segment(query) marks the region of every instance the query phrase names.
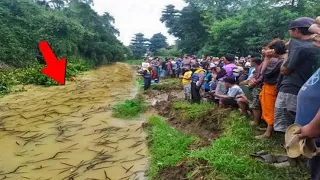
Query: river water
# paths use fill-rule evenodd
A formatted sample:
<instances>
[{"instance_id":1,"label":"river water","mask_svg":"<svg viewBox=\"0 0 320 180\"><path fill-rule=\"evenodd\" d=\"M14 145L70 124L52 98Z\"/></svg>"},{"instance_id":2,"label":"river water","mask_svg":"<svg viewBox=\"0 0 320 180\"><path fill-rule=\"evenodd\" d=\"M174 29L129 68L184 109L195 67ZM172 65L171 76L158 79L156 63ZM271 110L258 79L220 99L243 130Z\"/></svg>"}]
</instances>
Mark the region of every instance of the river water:
<instances>
[{"instance_id":1,"label":"river water","mask_svg":"<svg viewBox=\"0 0 320 180\"><path fill-rule=\"evenodd\" d=\"M75 179L84 180L105 179L109 180L126 179L143 179L143 173L147 166L147 149L145 141L145 135L142 131L141 125L143 121L138 120L124 121L112 118L112 104L134 97L137 91L132 70L128 65L118 63L113 65L103 67L89 72L77 78L76 82L69 82L64 86L43 87L39 86L25 86L27 91L23 92L10 94L0 99L0 179L9 179L18 180L22 179L41 180L70 180Z\"/></svg>"}]
</instances>

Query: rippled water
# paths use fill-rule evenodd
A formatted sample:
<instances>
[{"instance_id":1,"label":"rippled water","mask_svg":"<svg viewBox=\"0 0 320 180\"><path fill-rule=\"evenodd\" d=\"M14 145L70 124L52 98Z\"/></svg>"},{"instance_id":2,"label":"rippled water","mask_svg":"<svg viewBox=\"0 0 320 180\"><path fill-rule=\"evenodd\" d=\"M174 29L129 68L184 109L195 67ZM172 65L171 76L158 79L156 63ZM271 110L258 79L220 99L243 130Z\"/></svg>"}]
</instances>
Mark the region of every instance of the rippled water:
<instances>
[{"instance_id":1,"label":"rippled water","mask_svg":"<svg viewBox=\"0 0 320 180\"><path fill-rule=\"evenodd\" d=\"M141 128L142 121L121 121L111 117L111 107L113 103L132 98L135 94L135 81L130 67L124 64L119 63L111 66L102 67L77 78L76 82L69 82L64 86L49 87L31 86L26 87L27 91L8 95L0 99L0 179L11 179L18 180L22 179L41 180L50 179L55 180L88 179L142 179L141 175L145 170L147 163L146 157L147 149L145 141L145 136Z\"/></svg>"}]
</instances>

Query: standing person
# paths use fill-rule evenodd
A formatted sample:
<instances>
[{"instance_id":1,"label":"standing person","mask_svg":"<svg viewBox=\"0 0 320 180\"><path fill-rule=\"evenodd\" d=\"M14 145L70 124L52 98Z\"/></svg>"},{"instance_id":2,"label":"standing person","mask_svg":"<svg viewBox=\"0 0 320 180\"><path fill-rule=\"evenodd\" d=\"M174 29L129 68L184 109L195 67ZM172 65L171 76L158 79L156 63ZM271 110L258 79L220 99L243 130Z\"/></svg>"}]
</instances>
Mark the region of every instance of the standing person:
<instances>
[{"instance_id":1,"label":"standing person","mask_svg":"<svg viewBox=\"0 0 320 180\"><path fill-rule=\"evenodd\" d=\"M161 67L161 77L164 78L166 77L167 72L167 68L166 63L167 59L163 60L162 59L160 65Z\"/></svg>"},{"instance_id":2,"label":"standing person","mask_svg":"<svg viewBox=\"0 0 320 180\"><path fill-rule=\"evenodd\" d=\"M205 85L204 86L205 92L209 92L210 90L210 84L212 80L212 69L210 69L206 72L208 73L205 75Z\"/></svg>"},{"instance_id":3,"label":"standing person","mask_svg":"<svg viewBox=\"0 0 320 180\"><path fill-rule=\"evenodd\" d=\"M297 100L297 96L300 89L303 85L311 76L314 71L314 67L319 59L319 49L318 49L312 45L312 33L308 32L308 28L314 23L314 19L308 18L302 17L304 18L299 18L291 22L289 26L289 31L291 38L289 45L289 53L288 58L283 64L281 68L281 73L283 76L278 88L279 90L276 101L274 130L281 132L286 132L287 127L294 123L296 112Z\"/></svg>"},{"instance_id":4,"label":"standing person","mask_svg":"<svg viewBox=\"0 0 320 180\"><path fill-rule=\"evenodd\" d=\"M262 113L262 118L268 125L266 130L264 134L256 137L258 139L262 139L270 137L273 130L274 120L275 104L277 96L277 88L276 86L278 78L280 74L280 69L286 55L286 49L285 42L279 39L272 40L267 46L268 50L263 53L265 56L262 68L263 82L262 90L260 94L260 98Z\"/></svg>"},{"instance_id":5,"label":"standing person","mask_svg":"<svg viewBox=\"0 0 320 180\"><path fill-rule=\"evenodd\" d=\"M144 89L145 91L150 88L152 79L151 76L151 70L152 70L150 67L144 70L142 76L143 74L144 80Z\"/></svg>"},{"instance_id":6,"label":"standing person","mask_svg":"<svg viewBox=\"0 0 320 180\"><path fill-rule=\"evenodd\" d=\"M217 85L216 92L217 94L226 95L228 90L227 89L225 86L224 79L226 77L232 77L233 75L233 69L235 69L238 67L234 64L235 56L231 54L226 55L228 56L222 58L223 62L224 61L223 65L224 63L223 69L224 69L226 73L224 77L220 77L219 81ZM221 66L221 63L220 64Z\"/></svg>"},{"instance_id":7,"label":"standing person","mask_svg":"<svg viewBox=\"0 0 320 180\"><path fill-rule=\"evenodd\" d=\"M147 70L150 66L149 59L147 58L145 58L144 62L142 64L142 68L143 70Z\"/></svg>"},{"instance_id":8,"label":"standing person","mask_svg":"<svg viewBox=\"0 0 320 180\"><path fill-rule=\"evenodd\" d=\"M251 94L251 97L246 99L244 98L239 98L238 100L238 104L241 109L242 114L247 115L247 103L249 104L249 108L252 110L253 114L253 120L252 125L257 126L260 124L261 116L261 106L260 102L259 97L262 87L262 79L263 77L261 73L262 63L262 61L260 57L255 57L251 59L251 65L256 68L251 79L243 83L247 83L248 87L252 90L250 96Z\"/></svg>"},{"instance_id":9,"label":"standing person","mask_svg":"<svg viewBox=\"0 0 320 180\"><path fill-rule=\"evenodd\" d=\"M197 63L192 66L195 71L193 73L191 79L191 93L192 103L199 103L201 102L201 98L200 91L202 85L204 81L205 75L204 70L200 67L201 66Z\"/></svg>"},{"instance_id":10,"label":"standing person","mask_svg":"<svg viewBox=\"0 0 320 180\"><path fill-rule=\"evenodd\" d=\"M301 139L310 138L315 138L316 143L317 147L320 147L320 130L319 132L320 126L320 95L319 91L320 87L320 69L318 65L318 69L303 86L300 90L298 94L297 107L297 111L295 123L299 124L303 126L297 133ZM320 156L316 156L308 161L308 166L310 170L312 180L320 180ZM313 25L313 27L309 28L310 31L318 35L314 38L314 46L320 48L320 24L318 25Z\"/></svg>"},{"instance_id":11,"label":"standing person","mask_svg":"<svg viewBox=\"0 0 320 180\"><path fill-rule=\"evenodd\" d=\"M178 78L182 72L181 69L182 61L179 57L176 61L177 70L176 74Z\"/></svg>"},{"instance_id":12,"label":"standing person","mask_svg":"<svg viewBox=\"0 0 320 180\"><path fill-rule=\"evenodd\" d=\"M165 75L169 77L172 75L173 69L172 71L172 66L171 59L167 59L166 64L167 74Z\"/></svg>"},{"instance_id":13,"label":"standing person","mask_svg":"<svg viewBox=\"0 0 320 180\"><path fill-rule=\"evenodd\" d=\"M183 76L181 76L183 80L182 81L184 88L185 99L186 101L190 101L191 99L191 81L192 71L190 69L186 69L186 71Z\"/></svg>"},{"instance_id":14,"label":"standing person","mask_svg":"<svg viewBox=\"0 0 320 180\"><path fill-rule=\"evenodd\" d=\"M186 70L190 70L191 68L191 58L190 57L186 55L182 62L182 76L184 74Z\"/></svg>"}]
</instances>

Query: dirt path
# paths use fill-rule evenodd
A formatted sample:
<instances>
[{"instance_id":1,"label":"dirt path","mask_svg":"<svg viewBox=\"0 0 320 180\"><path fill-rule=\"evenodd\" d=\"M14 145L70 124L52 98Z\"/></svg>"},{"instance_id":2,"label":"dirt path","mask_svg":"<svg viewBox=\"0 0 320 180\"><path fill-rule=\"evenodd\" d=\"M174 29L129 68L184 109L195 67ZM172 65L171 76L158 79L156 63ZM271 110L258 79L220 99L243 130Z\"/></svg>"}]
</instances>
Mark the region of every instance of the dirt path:
<instances>
[{"instance_id":1,"label":"dirt path","mask_svg":"<svg viewBox=\"0 0 320 180\"><path fill-rule=\"evenodd\" d=\"M132 72L129 66L120 63L110 66L102 67L78 78L76 82L68 82L66 86L47 87L31 86L26 87L27 91L8 95L0 99L0 179L60 180L84 179L138 179L147 166L145 136L141 129L141 121L122 121L111 118L111 105L116 102L131 98L135 95L135 83Z\"/></svg>"}]
</instances>

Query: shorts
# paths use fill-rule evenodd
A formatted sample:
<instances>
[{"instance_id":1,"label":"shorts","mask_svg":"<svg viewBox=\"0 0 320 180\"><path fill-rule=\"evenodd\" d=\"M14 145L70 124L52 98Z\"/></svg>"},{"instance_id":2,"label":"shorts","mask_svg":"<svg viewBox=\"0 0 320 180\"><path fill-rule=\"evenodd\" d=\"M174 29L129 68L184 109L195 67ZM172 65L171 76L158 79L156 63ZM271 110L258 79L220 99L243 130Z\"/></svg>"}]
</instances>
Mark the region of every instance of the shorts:
<instances>
[{"instance_id":1,"label":"shorts","mask_svg":"<svg viewBox=\"0 0 320 180\"><path fill-rule=\"evenodd\" d=\"M262 87L254 87L252 90L252 98L253 99L249 100L249 108L252 109L257 109L261 108L260 100L259 97L262 89L260 88Z\"/></svg>"},{"instance_id":2,"label":"shorts","mask_svg":"<svg viewBox=\"0 0 320 180\"><path fill-rule=\"evenodd\" d=\"M185 95L189 95L187 96L191 95L191 84L188 84L184 85L184 91Z\"/></svg>"},{"instance_id":3,"label":"shorts","mask_svg":"<svg viewBox=\"0 0 320 180\"><path fill-rule=\"evenodd\" d=\"M286 130L289 126L295 122L296 109L297 101L297 95L287 93L279 92L277 96L276 102L275 105L274 126L274 130L280 132L286 132Z\"/></svg>"},{"instance_id":4,"label":"shorts","mask_svg":"<svg viewBox=\"0 0 320 180\"><path fill-rule=\"evenodd\" d=\"M227 106L231 106L233 108L238 108L239 107L236 100L228 98L224 99L221 99L222 104Z\"/></svg>"}]
</instances>

